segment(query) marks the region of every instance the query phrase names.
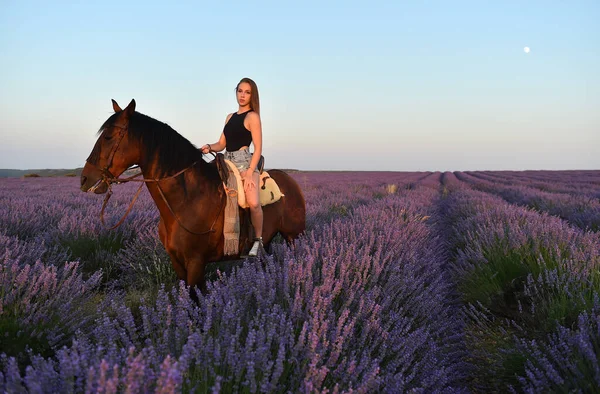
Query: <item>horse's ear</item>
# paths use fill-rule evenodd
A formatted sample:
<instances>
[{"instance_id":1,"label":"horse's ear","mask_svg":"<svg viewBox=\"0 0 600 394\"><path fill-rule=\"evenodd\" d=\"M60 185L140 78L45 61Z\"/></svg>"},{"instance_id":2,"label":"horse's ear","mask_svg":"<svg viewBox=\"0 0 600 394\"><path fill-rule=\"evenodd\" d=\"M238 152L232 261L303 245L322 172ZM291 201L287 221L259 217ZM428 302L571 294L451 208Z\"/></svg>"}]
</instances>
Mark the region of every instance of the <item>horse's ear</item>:
<instances>
[{"instance_id":1,"label":"horse's ear","mask_svg":"<svg viewBox=\"0 0 600 394\"><path fill-rule=\"evenodd\" d=\"M128 106L125 109L127 116L131 116L135 111L136 105L136 103L134 99L132 99Z\"/></svg>"},{"instance_id":2,"label":"horse's ear","mask_svg":"<svg viewBox=\"0 0 600 394\"><path fill-rule=\"evenodd\" d=\"M122 110L118 104L114 99L111 99L112 101L113 108L116 114L116 112L118 112L122 111Z\"/></svg>"}]
</instances>

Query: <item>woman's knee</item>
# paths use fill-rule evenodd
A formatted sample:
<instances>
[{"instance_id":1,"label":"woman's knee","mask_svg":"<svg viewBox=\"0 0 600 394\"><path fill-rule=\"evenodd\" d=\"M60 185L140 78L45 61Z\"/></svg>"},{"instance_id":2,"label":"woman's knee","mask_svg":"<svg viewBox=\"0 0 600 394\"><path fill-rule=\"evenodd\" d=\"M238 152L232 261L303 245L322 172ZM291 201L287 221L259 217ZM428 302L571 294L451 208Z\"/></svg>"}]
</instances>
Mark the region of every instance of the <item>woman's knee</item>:
<instances>
[{"instance_id":1,"label":"woman's knee","mask_svg":"<svg viewBox=\"0 0 600 394\"><path fill-rule=\"evenodd\" d=\"M255 195L250 196L246 195L246 198L249 208L252 210L260 209L261 207L259 199L254 196Z\"/></svg>"},{"instance_id":2,"label":"woman's knee","mask_svg":"<svg viewBox=\"0 0 600 394\"><path fill-rule=\"evenodd\" d=\"M248 205L250 209L255 210L261 208L259 197L259 194L257 190L250 190L246 192L246 200Z\"/></svg>"}]
</instances>

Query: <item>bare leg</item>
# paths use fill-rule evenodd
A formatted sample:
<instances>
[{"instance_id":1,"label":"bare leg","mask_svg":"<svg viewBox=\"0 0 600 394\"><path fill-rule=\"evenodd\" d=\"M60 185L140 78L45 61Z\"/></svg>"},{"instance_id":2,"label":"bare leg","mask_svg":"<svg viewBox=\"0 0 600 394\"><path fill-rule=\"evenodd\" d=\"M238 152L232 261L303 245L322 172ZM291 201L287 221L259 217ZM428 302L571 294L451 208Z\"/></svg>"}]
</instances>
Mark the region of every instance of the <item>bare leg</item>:
<instances>
[{"instance_id":1,"label":"bare leg","mask_svg":"<svg viewBox=\"0 0 600 394\"><path fill-rule=\"evenodd\" d=\"M246 191L246 199L250 208L251 219L255 232L256 237L262 237L263 221L263 213L259 198L259 190L260 184L259 175L256 171L253 174L253 179L256 186L250 190Z\"/></svg>"},{"instance_id":2,"label":"bare leg","mask_svg":"<svg viewBox=\"0 0 600 394\"><path fill-rule=\"evenodd\" d=\"M246 191L246 199L250 209L251 219L255 232L255 238L260 239L255 241L249 253L249 256L254 257L258 256L259 252L262 247L263 214L262 207L259 198L259 174L255 171L252 175L256 187Z\"/></svg>"}]
</instances>

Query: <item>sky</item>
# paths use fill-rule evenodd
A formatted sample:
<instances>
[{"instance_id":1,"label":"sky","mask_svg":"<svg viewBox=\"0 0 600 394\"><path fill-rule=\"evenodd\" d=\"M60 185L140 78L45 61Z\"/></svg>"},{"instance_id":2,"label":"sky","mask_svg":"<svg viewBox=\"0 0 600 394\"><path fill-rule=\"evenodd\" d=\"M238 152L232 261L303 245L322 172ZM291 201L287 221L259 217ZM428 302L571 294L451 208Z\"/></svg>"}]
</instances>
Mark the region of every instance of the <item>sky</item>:
<instances>
[{"instance_id":1,"label":"sky","mask_svg":"<svg viewBox=\"0 0 600 394\"><path fill-rule=\"evenodd\" d=\"M156 2L135 0L114 2L0 0L0 168L19 169L66 168L82 167L95 142L97 129L112 114L111 98L124 107L135 98L138 111L168 124L198 147L218 140L227 114L237 110L234 87L243 76L256 80L260 97L265 167L315 170L447 171L600 169L600 1L538 1L334 1Z\"/></svg>"}]
</instances>

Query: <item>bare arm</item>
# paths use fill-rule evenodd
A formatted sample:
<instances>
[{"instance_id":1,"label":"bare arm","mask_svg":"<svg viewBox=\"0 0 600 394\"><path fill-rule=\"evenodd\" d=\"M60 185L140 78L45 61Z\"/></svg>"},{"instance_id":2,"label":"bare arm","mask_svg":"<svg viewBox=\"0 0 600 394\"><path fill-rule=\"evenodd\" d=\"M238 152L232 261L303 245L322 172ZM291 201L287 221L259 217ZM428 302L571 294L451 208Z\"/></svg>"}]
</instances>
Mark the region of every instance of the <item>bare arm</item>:
<instances>
[{"instance_id":1,"label":"bare arm","mask_svg":"<svg viewBox=\"0 0 600 394\"><path fill-rule=\"evenodd\" d=\"M255 112L250 112L246 118L248 121L248 128L252 135L252 139L254 146L254 150L252 158L249 167L249 172L252 173L256 169L262 153L262 126L260 116Z\"/></svg>"}]
</instances>

